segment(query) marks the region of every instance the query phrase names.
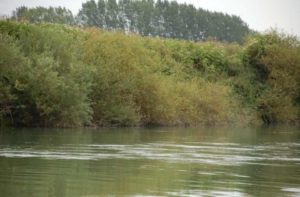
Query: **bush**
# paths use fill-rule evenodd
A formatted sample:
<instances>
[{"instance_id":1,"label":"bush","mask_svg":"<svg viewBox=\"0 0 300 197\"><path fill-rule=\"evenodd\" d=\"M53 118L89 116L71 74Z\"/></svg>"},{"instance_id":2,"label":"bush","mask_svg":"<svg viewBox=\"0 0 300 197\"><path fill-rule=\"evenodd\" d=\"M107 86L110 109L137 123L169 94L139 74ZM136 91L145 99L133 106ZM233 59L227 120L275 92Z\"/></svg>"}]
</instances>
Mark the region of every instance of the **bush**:
<instances>
[{"instance_id":1,"label":"bush","mask_svg":"<svg viewBox=\"0 0 300 197\"><path fill-rule=\"evenodd\" d=\"M296 37L281 34L275 31L272 31L264 35L259 34L249 38L246 45L244 61L254 72L254 78L260 82L255 84L264 88L259 89L258 96L256 99L257 104L258 114L263 120L266 123L291 122L295 122L299 121L299 111L300 75L300 44Z\"/></svg>"},{"instance_id":2,"label":"bush","mask_svg":"<svg viewBox=\"0 0 300 197\"><path fill-rule=\"evenodd\" d=\"M299 123L300 89L300 55L299 42L296 38L272 32L265 35L258 34L249 37L244 45L209 42L201 43L153 38L145 38L135 35L104 31L95 28L79 29L61 25L16 23L7 21L0 21L0 115L1 125L45 126L66 127L90 125L101 126L175 125L208 125L257 123L261 120L266 123Z\"/></svg>"},{"instance_id":3,"label":"bush","mask_svg":"<svg viewBox=\"0 0 300 197\"><path fill-rule=\"evenodd\" d=\"M88 95L90 92L90 82L87 76L88 68L76 58L76 51L72 49L70 39L63 39L70 36L64 29L57 26L51 27L51 31L47 30L48 26L39 26L23 24L12 24L5 22L1 22L1 54L1 67L2 81L7 81L6 87L2 88L6 99L1 105L3 105L2 110L6 112L6 119L11 117L13 125L29 125L52 126L58 126L62 127L69 126L79 126L88 123L91 118L91 110ZM61 49L66 47L66 50Z\"/></svg>"}]
</instances>

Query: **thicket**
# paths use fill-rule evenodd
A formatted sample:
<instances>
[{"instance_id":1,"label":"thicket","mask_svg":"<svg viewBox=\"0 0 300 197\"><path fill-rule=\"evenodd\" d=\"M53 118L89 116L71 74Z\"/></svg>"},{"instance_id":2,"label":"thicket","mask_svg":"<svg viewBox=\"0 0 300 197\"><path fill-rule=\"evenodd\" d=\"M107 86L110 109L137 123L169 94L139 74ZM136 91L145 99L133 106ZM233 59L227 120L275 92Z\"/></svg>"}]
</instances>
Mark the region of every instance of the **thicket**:
<instances>
[{"instance_id":1,"label":"thicket","mask_svg":"<svg viewBox=\"0 0 300 197\"><path fill-rule=\"evenodd\" d=\"M1 125L22 126L43 126L60 127L93 126L184 125L188 126L228 124L271 123L299 123L300 88L300 52L299 41L294 37L283 35L276 32L253 35L247 38L244 45L209 42L196 43L188 41L142 37L132 34L126 35L120 32L109 32L94 28L78 28L61 25L47 24L31 24L1 21L0 26L0 117Z\"/></svg>"},{"instance_id":2,"label":"thicket","mask_svg":"<svg viewBox=\"0 0 300 197\"><path fill-rule=\"evenodd\" d=\"M249 98L253 100L258 112L258 117L266 124L275 123L299 122L300 96L300 42L296 37L279 33L275 31L272 31L264 35L258 34L248 38L245 47L243 59L244 65L250 68L253 74L249 77L253 91L243 91Z\"/></svg>"}]
</instances>

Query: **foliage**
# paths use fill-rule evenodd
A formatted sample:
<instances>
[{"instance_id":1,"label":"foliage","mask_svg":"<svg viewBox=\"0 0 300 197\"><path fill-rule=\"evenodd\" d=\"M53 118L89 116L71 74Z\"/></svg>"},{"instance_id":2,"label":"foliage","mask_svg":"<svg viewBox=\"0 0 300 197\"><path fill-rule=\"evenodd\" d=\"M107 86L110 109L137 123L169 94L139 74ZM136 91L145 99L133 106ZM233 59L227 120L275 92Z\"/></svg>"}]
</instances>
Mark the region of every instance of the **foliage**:
<instances>
[{"instance_id":1,"label":"foliage","mask_svg":"<svg viewBox=\"0 0 300 197\"><path fill-rule=\"evenodd\" d=\"M214 39L220 41L233 42L237 42L241 43L244 36L251 32L247 25L241 18L237 16L225 14L218 12L211 12L200 8L198 9L190 4L182 4L175 1L161 0L156 1L152 0L97 0L90 0L83 3L79 12L74 18L69 9L59 7L55 8L51 7L47 8L40 7L32 8L28 8L23 6L16 9L13 13L12 19L19 21L27 21L35 23L40 22L44 22L64 24L70 25L74 24L87 27L97 27L109 30L122 30L127 33L132 32L137 33L143 36L149 36L181 39L198 41L203 40Z\"/></svg>"},{"instance_id":2,"label":"foliage","mask_svg":"<svg viewBox=\"0 0 300 197\"><path fill-rule=\"evenodd\" d=\"M11 119L11 123L15 125L33 125L56 126L79 126L89 122L91 118L91 113L90 104L88 101L88 95L90 91L90 82L87 75L88 71L83 63L76 58L76 50L72 50L72 43L69 42L72 35L67 32L69 30L56 26L44 26L40 27L32 25L2 22L0 25L1 33L1 60L0 64L2 81L1 85L5 101L1 103L2 119Z\"/></svg>"},{"instance_id":3,"label":"foliage","mask_svg":"<svg viewBox=\"0 0 300 197\"><path fill-rule=\"evenodd\" d=\"M51 23L66 24L71 25L75 23L73 15L71 11L65 8L60 7L54 8L56 7L43 8L45 7L28 8L24 6L21 6L14 11L11 18L17 21L27 21L32 23L45 22Z\"/></svg>"},{"instance_id":4,"label":"foliage","mask_svg":"<svg viewBox=\"0 0 300 197\"><path fill-rule=\"evenodd\" d=\"M256 107L257 105L259 115L265 123L288 122L292 122L299 121L299 106L300 84L300 44L296 37L281 34L275 31L272 31L264 35L259 34L248 38L245 48L245 52L244 59L245 65L252 69L254 74L252 79L257 81L251 86L256 86L257 93L256 102Z\"/></svg>"},{"instance_id":5,"label":"foliage","mask_svg":"<svg viewBox=\"0 0 300 197\"><path fill-rule=\"evenodd\" d=\"M106 0L108 1L99 0L97 4L94 0L91 0L84 3L77 17L78 23L85 26L93 26L108 29L122 29L126 32L134 32L144 36L158 36L168 38L174 38L199 41L197 40L205 40L211 37L220 41L237 42L241 42L243 37L250 32L248 27L238 16L230 16L222 13L206 11L200 8L196 9L193 5L181 4L175 1L161 0L156 1L150 0L121 0L117 2L114 0Z\"/></svg>"},{"instance_id":6,"label":"foliage","mask_svg":"<svg viewBox=\"0 0 300 197\"><path fill-rule=\"evenodd\" d=\"M299 123L300 89L299 69L300 61L299 41L294 37L273 32L253 35L247 38L244 45L220 43L213 41L196 43L189 41L143 37L133 34L124 34L120 32L111 32L93 28L84 29L52 24L31 24L0 21L0 115L1 125L45 126L66 127L90 125L101 126L176 125L215 125L260 123Z\"/></svg>"}]
</instances>

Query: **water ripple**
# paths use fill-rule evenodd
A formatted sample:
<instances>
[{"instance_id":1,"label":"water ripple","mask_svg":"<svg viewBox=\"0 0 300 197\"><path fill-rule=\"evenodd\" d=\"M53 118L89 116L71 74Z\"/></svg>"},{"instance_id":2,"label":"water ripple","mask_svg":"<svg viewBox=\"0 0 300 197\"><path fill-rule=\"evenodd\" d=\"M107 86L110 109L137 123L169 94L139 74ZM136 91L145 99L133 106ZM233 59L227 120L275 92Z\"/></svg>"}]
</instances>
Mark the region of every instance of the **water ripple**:
<instances>
[{"instance_id":1,"label":"water ripple","mask_svg":"<svg viewBox=\"0 0 300 197\"><path fill-rule=\"evenodd\" d=\"M161 160L169 162L179 162L202 163L221 165L241 165L245 164L268 165L274 165L277 161L277 165L288 165L290 161L294 164L299 165L300 159L297 155L297 148L299 144L290 144L288 148L286 144L282 143L270 145L263 145L257 146L243 145L232 143L200 143L191 145L187 144L157 143L150 143L146 144L123 145L115 144L90 144L86 145L82 144L68 144L44 150L42 147L35 146L29 147L0 147L0 157L13 157L28 158L32 157L44 159L84 160L119 159L140 159Z\"/></svg>"}]
</instances>

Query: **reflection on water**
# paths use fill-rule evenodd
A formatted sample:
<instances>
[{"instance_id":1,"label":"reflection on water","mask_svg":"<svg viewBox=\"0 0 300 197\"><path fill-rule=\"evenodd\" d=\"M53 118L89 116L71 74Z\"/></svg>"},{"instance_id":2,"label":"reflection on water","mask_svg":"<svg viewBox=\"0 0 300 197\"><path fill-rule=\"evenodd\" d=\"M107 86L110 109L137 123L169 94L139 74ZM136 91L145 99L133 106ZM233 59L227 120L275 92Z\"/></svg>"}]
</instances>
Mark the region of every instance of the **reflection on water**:
<instances>
[{"instance_id":1,"label":"reflection on water","mask_svg":"<svg viewBox=\"0 0 300 197\"><path fill-rule=\"evenodd\" d=\"M300 196L300 130L292 127L276 127L274 128L246 129L165 129L107 129L93 130L89 129L69 130L32 129L22 130L0 130L0 190L3 196L136 196L276 196Z\"/></svg>"}]
</instances>

